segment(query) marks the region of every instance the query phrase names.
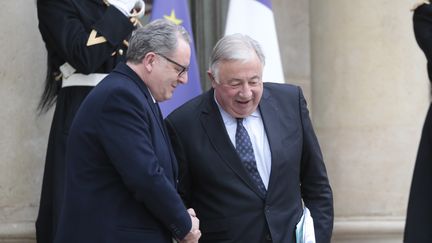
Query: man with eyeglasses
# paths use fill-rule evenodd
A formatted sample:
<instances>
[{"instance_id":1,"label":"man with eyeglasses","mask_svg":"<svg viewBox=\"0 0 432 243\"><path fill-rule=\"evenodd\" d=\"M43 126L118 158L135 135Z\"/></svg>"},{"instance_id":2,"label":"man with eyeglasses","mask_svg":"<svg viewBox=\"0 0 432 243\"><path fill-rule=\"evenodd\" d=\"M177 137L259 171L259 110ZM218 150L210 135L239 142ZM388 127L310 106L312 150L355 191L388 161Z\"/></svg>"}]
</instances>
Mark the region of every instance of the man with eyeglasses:
<instances>
[{"instance_id":1,"label":"man with eyeglasses","mask_svg":"<svg viewBox=\"0 0 432 243\"><path fill-rule=\"evenodd\" d=\"M332 235L333 219L333 198L320 148L309 117L305 99L299 87L286 84L263 83L262 78L264 56L260 47L256 41L245 35L236 34L223 37L216 45L211 56L208 74L212 84L212 89L206 93L193 99L170 114L166 120L168 130L180 168L179 181L179 191L187 206L193 207L200 220L202 235L200 242L253 243L273 242L278 243L296 243L296 226L308 231L306 235L314 240L306 242L329 243ZM303 203L310 211L314 222L307 227L303 227L302 215L310 222L307 210L303 207Z\"/></svg>"},{"instance_id":2,"label":"man with eyeglasses","mask_svg":"<svg viewBox=\"0 0 432 243\"><path fill-rule=\"evenodd\" d=\"M129 41L129 48L126 56L127 62L118 64L114 70L91 91L80 107L71 126L66 156L66 171L65 202L60 218L55 243L90 243L99 242L110 243L147 242L172 243L173 238L181 242L198 242L200 235L199 222L193 209L186 209L176 189L178 170L177 163L157 103L169 99L177 85L187 83L186 71L190 61L190 39L185 29L166 20L156 20L134 31Z\"/></svg>"},{"instance_id":3,"label":"man with eyeglasses","mask_svg":"<svg viewBox=\"0 0 432 243\"><path fill-rule=\"evenodd\" d=\"M188 72L189 67L184 66L171 59L160 53L155 53L158 55L162 57L169 62L175 65L178 72L178 77L180 78L184 74Z\"/></svg>"},{"instance_id":4,"label":"man with eyeglasses","mask_svg":"<svg viewBox=\"0 0 432 243\"><path fill-rule=\"evenodd\" d=\"M55 106L47 146L38 214L35 225L36 233L36 242L41 243L53 243L55 236L61 209L63 205L66 143L70 126L78 108L91 89L120 63L125 61L125 54L127 49L129 36L139 23L139 19L145 14L145 5L143 0L35 0L38 17L38 27L46 47L47 65L44 88L38 107L41 116Z\"/></svg>"}]
</instances>

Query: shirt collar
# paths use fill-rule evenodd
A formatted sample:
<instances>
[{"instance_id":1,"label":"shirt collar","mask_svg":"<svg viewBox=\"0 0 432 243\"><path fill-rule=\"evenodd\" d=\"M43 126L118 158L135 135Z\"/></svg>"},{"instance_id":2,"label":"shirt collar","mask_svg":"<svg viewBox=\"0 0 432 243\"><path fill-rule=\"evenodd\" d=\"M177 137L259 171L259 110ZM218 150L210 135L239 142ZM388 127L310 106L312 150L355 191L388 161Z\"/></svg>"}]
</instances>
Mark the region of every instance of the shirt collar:
<instances>
[{"instance_id":1,"label":"shirt collar","mask_svg":"<svg viewBox=\"0 0 432 243\"><path fill-rule=\"evenodd\" d=\"M214 94L214 99L218 107L224 122L226 125L230 125L237 122L236 118L235 118L225 111L218 102L215 95L215 91ZM244 119L246 120L250 118L258 118L261 116L257 108L252 114L245 118Z\"/></svg>"},{"instance_id":2,"label":"shirt collar","mask_svg":"<svg viewBox=\"0 0 432 243\"><path fill-rule=\"evenodd\" d=\"M157 102L151 92L149 88L147 86L147 88L152 99L154 103L158 103Z\"/></svg>"}]
</instances>

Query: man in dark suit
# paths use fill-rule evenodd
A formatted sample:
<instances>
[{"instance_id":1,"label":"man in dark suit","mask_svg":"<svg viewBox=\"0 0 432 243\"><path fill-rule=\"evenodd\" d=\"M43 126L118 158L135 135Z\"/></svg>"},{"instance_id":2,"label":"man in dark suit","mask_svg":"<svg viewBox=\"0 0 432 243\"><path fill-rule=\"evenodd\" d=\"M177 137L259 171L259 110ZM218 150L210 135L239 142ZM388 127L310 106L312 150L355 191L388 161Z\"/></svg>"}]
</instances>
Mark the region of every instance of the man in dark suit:
<instances>
[{"instance_id":1,"label":"man in dark suit","mask_svg":"<svg viewBox=\"0 0 432 243\"><path fill-rule=\"evenodd\" d=\"M223 37L216 45L212 54L208 73L213 87L210 91L188 102L167 117L166 123L180 168L180 192L187 206L193 206L200 221L200 227L203 234L200 242L219 242L254 243L262 242L295 243L296 226L302 216L303 204L309 209L313 218L316 243L330 243L333 224L333 205L332 194L321 152L309 118L305 100L299 87L285 84L263 83L261 78L264 64L264 56L257 42L247 36L236 34Z\"/></svg>"},{"instance_id":2,"label":"man in dark suit","mask_svg":"<svg viewBox=\"0 0 432 243\"><path fill-rule=\"evenodd\" d=\"M112 243L152 242L157 243L169 243L175 238L184 242L197 242L200 235L198 228L198 221L191 209L189 214L176 190L176 181L178 170L176 162L157 103L170 98L176 86L187 82L187 68L190 58L189 36L184 28L165 20L157 20L135 31L130 39L126 65L122 63L118 64L114 71L93 89L81 105L72 124L68 140L66 158L66 171L65 202L60 216L58 229L55 241L59 243L93 243L97 242Z\"/></svg>"},{"instance_id":3,"label":"man in dark suit","mask_svg":"<svg viewBox=\"0 0 432 243\"><path fill-rule=\"evenodd\" d=\"M144 12L144 3L140 0L36 0L39 25L39 29L47 50L47 70L44 90L39 106L39 110L41 114L47 111L55 104L55 108L50 131L45 163L39 209L36 224L36 238L38 243L50 243L54 241L58 220L63 202L65 171L65 163L66 143L71 123L80 104L93 87L115 68L119 62L124 62L128 39L138 21L139 14L135 14L140 6L140 13Z\"/></svg>"},{"instance_id":4,"label":"man in dark suit","mask_svg":"<svg viewBox=\"0 0 432 243\"><path fill-rule=\"evenodd\" d=\"M428 243L432 242L432 195L430 189L432 185L432 105L430 105L424 124L415 164L409 198L404 236L404 243ZM432 29L432 5L427 1L423 1L414 9L413 20L413 24L415 37L419 46L423 51L427 59L427 68L429 77L429 81L432 81L432 37L431 33Z\"/></svg>"}]
</instances>

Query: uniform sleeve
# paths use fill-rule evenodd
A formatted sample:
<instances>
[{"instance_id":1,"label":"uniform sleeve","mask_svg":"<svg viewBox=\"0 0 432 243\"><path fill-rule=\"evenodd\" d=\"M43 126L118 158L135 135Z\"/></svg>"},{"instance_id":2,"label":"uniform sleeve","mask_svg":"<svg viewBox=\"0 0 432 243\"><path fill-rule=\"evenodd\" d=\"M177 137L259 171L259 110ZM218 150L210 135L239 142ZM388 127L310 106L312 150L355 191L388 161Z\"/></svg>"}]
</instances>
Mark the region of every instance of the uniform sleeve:
<instances>
[{"instance_id":1,"label":"uniform sleeve","mask_svg":"<svg viewBox=\"0 0 432 243\"><path fill-rule=\"evenodd\" d=\"M132 31L134 27L131 21L113 6L106 6L102 0L100 2L88 0L87 1L69 0L40 0L37 4L38 10L39 28L48 50L55 53L75 68L78 72L86 74L95 72L106 60L110 58Z\"/></svg>"},{"instance_id":2,"label":"uniform sleeve","mask_svg":"<svg viewBox=\"0 0 432 243\"><path fill-rule=\"evenodd\" d=\"M148 117L148 113L143 110L142 101L127 91L117 91L109 97L101 113L101 117L99 121L99 136L104 147L112 163L122 178L125 185L134 196L136 200L143 203L148 210L168 228L169 228L175 237L182 240L190 230L192 226L190 218L183 203L172 182L165 176L165 172L154 152L155 150L152 143L152 134ZM158 146L166 146L166 144L161 144Z\"/></svg>"},{"instance_id":3,"label":"uniform sleeve","mask_svg":"<svg viewBox=\"0 0 432 243\"><path fill-rule=\"evenodd\" d=\"M310 210L314 223L316 242L319 243L330 243L333 226L333 197L321 151L309 117L306 101L299 87L299 103L303 129L303 146L301 168L301 185L302 197L305 203L305 206Z\"/></svg>"},{"instance_id":4,"label":"uniform sleeve","mask_svg":"<svg viewBox=\"0 0 432 243\"><path fill-rule=\"evenodd\" d=\"M184 152L182 144L179 138L175 128L174 123L170 120L170 116L165 119L165 122L173 149L177 159L179 167L179 178L178 191L183 200L187 207L192 207L191 195L192 187L188 161Z\"/></svg>"}]
</instances>

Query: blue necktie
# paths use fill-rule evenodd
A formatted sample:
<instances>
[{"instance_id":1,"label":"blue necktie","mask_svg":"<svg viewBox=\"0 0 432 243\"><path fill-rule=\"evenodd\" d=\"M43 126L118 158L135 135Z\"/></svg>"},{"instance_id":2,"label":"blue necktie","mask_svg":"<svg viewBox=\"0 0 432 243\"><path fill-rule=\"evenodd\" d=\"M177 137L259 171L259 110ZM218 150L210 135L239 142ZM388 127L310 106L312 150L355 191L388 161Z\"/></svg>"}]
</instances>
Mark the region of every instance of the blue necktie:
<instances>
[{"instance_id":1,"label":"blue necktie","mask_svg":"<svg viewBox=\"0 0 432 243\"><path fill-rule=\"evenodd\" d=\"M243 118L237 118L237 127L235 136L236 148L238 154L247 171L248 171L251 177L257 185L260 191L265 195L266 193L266 189L257 169L257 167L253 149L251 141L247 131L243 125Z\"/></svg>"}]
</instances>

